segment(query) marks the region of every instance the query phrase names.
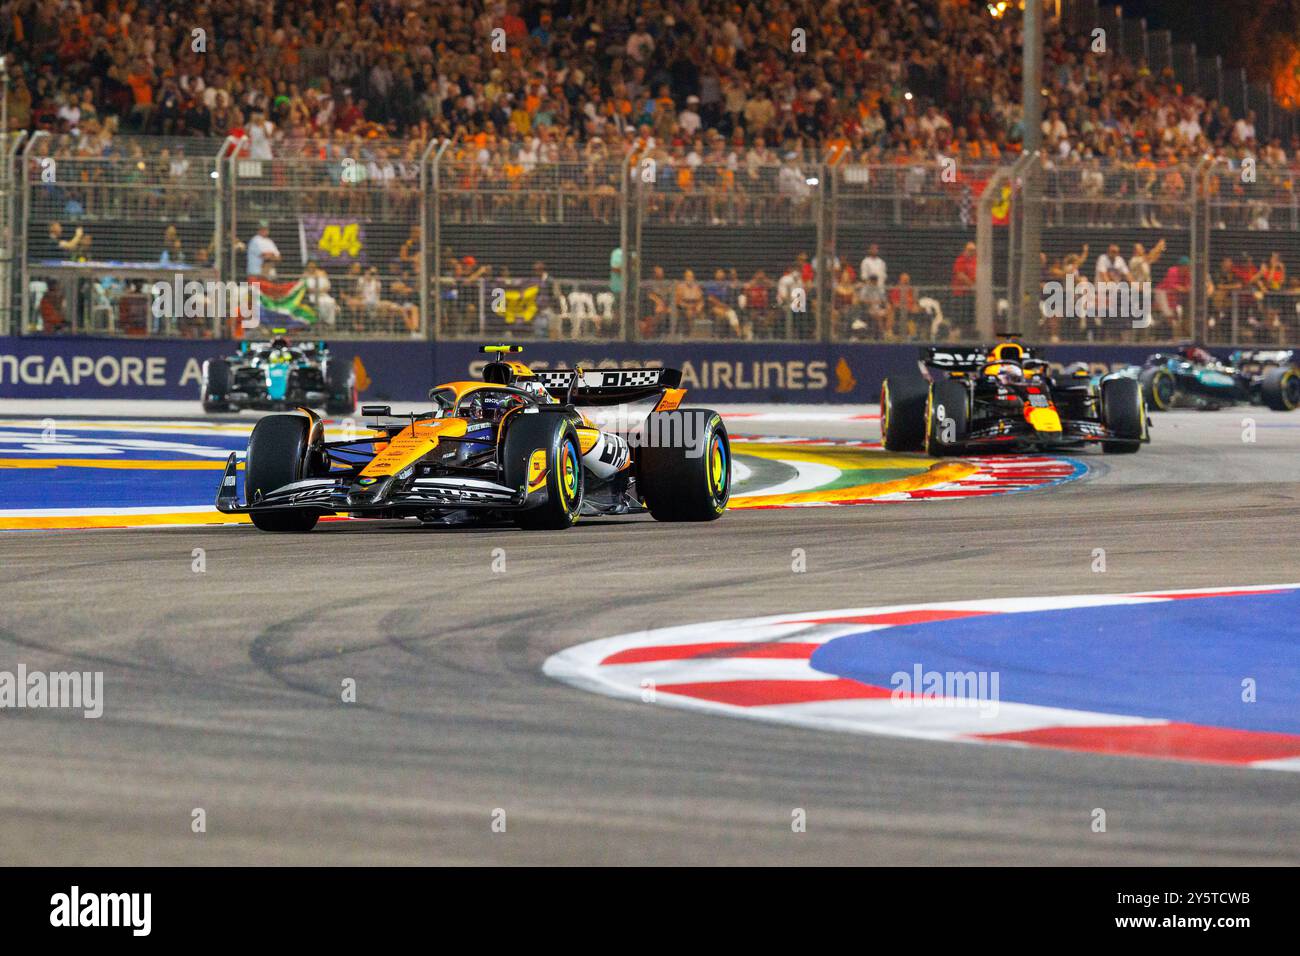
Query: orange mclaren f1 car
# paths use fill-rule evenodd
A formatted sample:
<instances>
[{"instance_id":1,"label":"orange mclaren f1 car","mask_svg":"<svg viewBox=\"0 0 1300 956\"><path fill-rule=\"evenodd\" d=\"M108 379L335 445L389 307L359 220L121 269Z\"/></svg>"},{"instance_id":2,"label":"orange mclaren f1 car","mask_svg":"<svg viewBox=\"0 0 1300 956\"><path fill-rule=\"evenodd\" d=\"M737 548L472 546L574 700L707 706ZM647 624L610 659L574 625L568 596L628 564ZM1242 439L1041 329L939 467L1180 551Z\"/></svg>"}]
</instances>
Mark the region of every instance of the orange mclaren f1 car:
<instances>
[{"instance_id":1,"label":"orange mclaren f1 car","mask_svg":"<svg viewBox=\"0 0 1300 956\"><path fill-rule=\"evenodd\" d=\"M362 415L376 420L366 438L326 442L323 421L311 410L266 416L255 425L246 454L243 485L245 503L240 504L237 455L229 456L215 506L225 514L247 513L258 529L275 532L309 532L322 515L342 513L361 518L414 517L428 523L511 518L521 528L566 529L582 515L620 515L646 510L663 522L716 520L726 508L730 491L731 456L727 431L719 413L705 409L681 409L680 371L664 368L535 371L498 353L522 351L521 346L491 345L480 350L497 356L483 367L483 380L452 382L429 390L430 410L395 417L388 406L363 406ZM611 428L598 425L578 408L637 405L649 405L631 427Z\"/></svg>"}]
</instances>

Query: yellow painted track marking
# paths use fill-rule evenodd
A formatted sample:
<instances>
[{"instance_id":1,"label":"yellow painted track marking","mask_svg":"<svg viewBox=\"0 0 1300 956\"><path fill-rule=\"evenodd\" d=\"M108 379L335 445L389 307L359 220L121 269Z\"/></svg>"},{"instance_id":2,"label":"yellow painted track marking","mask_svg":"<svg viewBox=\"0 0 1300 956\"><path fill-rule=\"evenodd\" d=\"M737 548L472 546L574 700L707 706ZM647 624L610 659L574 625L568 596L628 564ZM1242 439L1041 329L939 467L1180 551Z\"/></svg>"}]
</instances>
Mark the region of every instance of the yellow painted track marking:
<instances>
[{"instance_id":1,"label":"yellow painted track marking","mask_svg":"<svg viewBox=\"0 0 1300 956\"><path fill-rule=\"evenodd\" d=\"M120 460L89 458L0 458L0 468L30 469L59 467L140 470L223 470L226 465L226 460ZM238 467L244 467L242 461Z\"/></svg>"},{"instance_id":2,"label":"yellow painted track marking","mask_svg":"<svg viewBox=\"0 0 1300 956\"><path fill-rule=\"evenodd\" d=\"M67 530L99 528L157 527L168 525L211 525L249 522L246 515L223 515L214 510L210 513L196 512L168 514L87 515L77 516L0 517L0 531L45 530Z\"/></svg>"},{"instance_id":3,"label":"yellow painted track marking","mask_svg":"<svg viewBox=\"0 0 1300 956\"><path fill-rule=\"evenodd\" d=\"M896 456L877 450L841 447L811 448L805 445L736 442L733 451L738 456L749 456L775 460L800 461L828 466L842 471L869 470L926 469L915 474L879 482L870 482L828 489L819 489L775 495L744 495L730 499L729 509L739 509L850 502L897 493L913 491L964 478L976 472L978 467L963 461L939 461L932 459Z\"/></svg>"},{"instance_id":4,"label":"yellow painted track marking","mask_svg":"<svg viewBox=\"0 0 1300 956\"><path fill-rule=\"evenodd\" d=\"M787 459L827 465L842 470L861 468L882 469L919 468L931 463L932 459L895 456L873 450L848 447L811 448L804 445L790 445L770 443L742 443L738 441L733 443L733 451L740 455L778 460Z\"/></svg>"},{"instance_id":5,"label":"yellow painted track marking","mask_svg":"<svg viewBox=\"0 0 1300 956\"><path fill-rule=\"evenodd\" d=\"M933 465L925 472L915 475L883 482L858 485L826 491L817 490L781 495L758 495L733 498L729 504L729 509L738 509L823 503L850 502L902 492L912 491L965 478L978 470L975 466L965 462L945 462Z\"/></svg>"}]
</instances>

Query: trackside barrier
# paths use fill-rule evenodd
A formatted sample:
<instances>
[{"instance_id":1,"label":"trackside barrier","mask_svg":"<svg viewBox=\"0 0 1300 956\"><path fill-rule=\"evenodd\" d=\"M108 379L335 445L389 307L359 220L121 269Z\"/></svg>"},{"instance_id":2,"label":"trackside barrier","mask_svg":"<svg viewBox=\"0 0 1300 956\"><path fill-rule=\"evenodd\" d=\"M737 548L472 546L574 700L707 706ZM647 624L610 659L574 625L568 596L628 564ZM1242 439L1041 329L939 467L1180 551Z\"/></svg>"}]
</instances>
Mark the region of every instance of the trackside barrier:
<instances>
[{"instance_id":1,"label":"trackside barrier","mask_svg":"<svg viewBox=\"0 0 1300 956\"><path fill-rule=\"evenodd\" d=\"M534 368L680 367L690 402L859 403L877 401L882 378L917 371L918 346L844 343L769 344L703 343L557 343L531 344L523 358ZM194 400L197 411L202 361L233 352L230 342L12 337L0 339L0 398L51 399L61 398ZM335 355L356 364L363 400L421 401L433 383L478 377L484 358L470 342L337 341L329 343ZM1139 362L1152 352L1174 348L1169 344L1060 345L1047 348L1046 358L1061 365L1085 361L1096 373Z\"/></svg>"}]
</instances>

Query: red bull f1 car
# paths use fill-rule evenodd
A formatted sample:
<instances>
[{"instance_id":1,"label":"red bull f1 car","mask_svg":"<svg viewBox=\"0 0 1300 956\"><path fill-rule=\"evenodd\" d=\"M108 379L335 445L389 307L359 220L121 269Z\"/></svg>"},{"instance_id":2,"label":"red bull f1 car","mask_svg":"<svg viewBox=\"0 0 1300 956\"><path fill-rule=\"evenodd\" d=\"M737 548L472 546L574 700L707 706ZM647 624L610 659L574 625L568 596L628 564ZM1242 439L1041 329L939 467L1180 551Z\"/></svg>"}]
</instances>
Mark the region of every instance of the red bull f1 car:
<instances>
[{"instance_id":1,"label":"red bull f1 car","mask_svg":"<svg viewBox=\"0 0 1300 956\"><path fill-rule=\"evenodd\" d=\"M1139 381L1117 372L1095 381L1083 366L1056 377L1041 356L1017 342L1002 342L990 349L935 346L922 349L922 376L886 378L881 393L881 427L884 447L892 451L922 451L937 456L974 452L1019 451L1047 451L1098 444L1106 453L1133 453L1149 440L1149 420Z\"/></svg>"},{"instance_id":2,"label":"red bull f1 car","mask_svg":"<svg viewBox=\"0 0 1300 956\"><path fill-rule=\"evenodd\" d=\"M564 529L585 515L618 515L646 511L661 521L706 521L718 518L726 508L730 495L731 459L728 432L719 414L711 410L679 408L685 394L679 370L663 368L534 371L520 362L499 357L483 366L483 381L454 381L429 390L430 409L398 417L386 406L363 406L362 416L376 419L366 438L326 442L323 421L309 409L264 417L254 428L246 454L241 503L237 454L228 459L215 506L225 514L248 514L257 529L274 532L311 531L321 516L341 513L360 518L416 518L428 524L509 518L523 528ZM602 427L578 409L646 404L628 427ZM521 352L520 346L483 346L486 353Z\"/></svg>"}]
</instances>

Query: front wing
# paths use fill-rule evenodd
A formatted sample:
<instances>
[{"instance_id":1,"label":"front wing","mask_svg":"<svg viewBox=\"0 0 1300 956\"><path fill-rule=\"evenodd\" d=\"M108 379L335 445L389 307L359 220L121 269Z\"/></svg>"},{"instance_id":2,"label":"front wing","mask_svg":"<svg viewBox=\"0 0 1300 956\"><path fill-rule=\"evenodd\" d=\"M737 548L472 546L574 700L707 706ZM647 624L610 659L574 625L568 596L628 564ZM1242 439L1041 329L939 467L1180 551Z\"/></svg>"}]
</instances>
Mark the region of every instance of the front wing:
<instances>
[{"instance_id":1,"label":"front wing","mask_svg":"<svg viewBox=\"0 0 1300 956\"><path fill-rule=\"evenodd\" d=\"M233 452L227 462L216 501L217 510L228 515L281 510L311 510L326 514L347 513L366 515L409 515L438 509L517 509L527 502L527 488L513 488L485 479L450 476L419 478L394 489L392 479L385 479L370 488L358 489L351 478L321 477L301 480L281 487L265 495L256 502L241 503L238 496L237 455Z\"/></svg>"},{"instance_id":2,"label":"front wing","mask_svg":"<svg viewBox=\"0 0 1300 956\"><path fill-rule=\"evenodd\" d=\"M1058 433L1037 431L1021 418L1008 417L984 423L972 429L960 444L964 447L1028 447L1044 450L1054 447L1072 447L1105 441L1115 443L1141 444L1150 442L1149 434L1140 439L1124 438L1115 435L1102 423L1087 419L1061 419L1062 431Z\"/></svg>"}]
</instances>

